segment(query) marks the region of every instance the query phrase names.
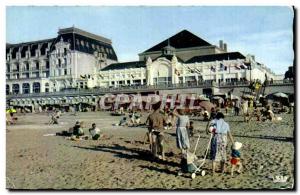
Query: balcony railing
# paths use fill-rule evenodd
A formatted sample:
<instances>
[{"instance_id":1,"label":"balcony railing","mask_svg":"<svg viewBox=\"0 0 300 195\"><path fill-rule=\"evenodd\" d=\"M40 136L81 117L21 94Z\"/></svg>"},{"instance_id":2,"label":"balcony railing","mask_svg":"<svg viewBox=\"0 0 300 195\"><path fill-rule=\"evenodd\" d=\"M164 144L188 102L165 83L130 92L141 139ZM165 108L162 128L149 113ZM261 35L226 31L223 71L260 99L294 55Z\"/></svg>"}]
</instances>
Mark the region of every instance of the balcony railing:
<instances>
[{"instance_id":1,"label":"balcony railing","mask_svg":"<svg viewBox=\"0 0 300 195\"><path fill-rule=\"evenodd\" d=\"M114 87L102 88L80 89L81 88L69 89L64 89L63 91L55 92L34 93L30 94L23 94L7 95L7 98L18 97L23 98L30 97L53 96L76 96L85 94L87 95L111 93L131 93L129 92L135 93L138 91L148 91L178 89L198 88L221 87L245 87L249 86L249 82L247 81L239 81L241 82L221 83L208 82L204 83L190 83L178 84L156 85L146 85L126 86ZM283 80L279 81L274 81L273 83L269 83L269 85L267 86L286 85L293 85L294 82L290 80Z\"/></svg>"}]
</instances>

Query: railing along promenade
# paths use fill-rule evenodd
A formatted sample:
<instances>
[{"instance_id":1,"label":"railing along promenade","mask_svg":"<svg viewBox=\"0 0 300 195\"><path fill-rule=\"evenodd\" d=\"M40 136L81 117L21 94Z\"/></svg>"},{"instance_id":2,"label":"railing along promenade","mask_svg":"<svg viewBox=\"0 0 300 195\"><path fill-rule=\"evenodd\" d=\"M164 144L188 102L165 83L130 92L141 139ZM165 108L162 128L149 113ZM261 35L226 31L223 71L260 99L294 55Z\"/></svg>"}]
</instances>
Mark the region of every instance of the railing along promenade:
<instances>
[{"instance_id":1,"label":"railing along promenade","mask_svg":"<svg viewBox=\"0 0 300 195\"><path fill-rule=\"evenodd\" d=\"M70 96L93 95L101 95L111 93L130 93L149 92L163 90L185 89L194 88L209 88L213 87L222 88L247 87L248 87L250 83L249 81L238 81L240 82L222 83L207 83L209 82L203 83L178 84L156 85L151 85L131 86L127 86L108 88L102 88L80 89L72 89L68 90L68 89L62 91L56 92L31 93L29 94L12 94L6 95L6 99L19 98L23 98L46 97L55 97ZM267 86L285 86L285 85L289 86L294 84L294 82L289 80L278 80L267 84Z\"/></svg>"}]
</instances>

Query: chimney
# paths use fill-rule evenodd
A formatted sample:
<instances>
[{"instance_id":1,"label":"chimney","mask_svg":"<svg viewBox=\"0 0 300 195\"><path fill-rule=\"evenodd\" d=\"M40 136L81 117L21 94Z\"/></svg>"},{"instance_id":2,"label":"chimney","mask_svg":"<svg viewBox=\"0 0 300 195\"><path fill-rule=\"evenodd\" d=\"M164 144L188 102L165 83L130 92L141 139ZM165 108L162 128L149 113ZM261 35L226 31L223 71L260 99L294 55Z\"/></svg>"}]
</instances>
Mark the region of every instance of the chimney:
<instances>
[{"instance_id":1,"label":"chimney","mask_svg":"<svg viewBox=\"0 0 300 195\"><path fill-rule=\"evenodd\" d=\"M225 42L223 45L223 49L226 53L227 51L227 44Z\"/></svg>"},{"instance_id":2,"label":"chimney","mask_svg":"<svg viewBox=\"0 0 300 195\"><path fill-rule=\"evenodd\" d=\"M223 49L224 45L223 44L223 40L221 40L220 39L219 44L220 49Z\"/></svg>"}]
</instances>

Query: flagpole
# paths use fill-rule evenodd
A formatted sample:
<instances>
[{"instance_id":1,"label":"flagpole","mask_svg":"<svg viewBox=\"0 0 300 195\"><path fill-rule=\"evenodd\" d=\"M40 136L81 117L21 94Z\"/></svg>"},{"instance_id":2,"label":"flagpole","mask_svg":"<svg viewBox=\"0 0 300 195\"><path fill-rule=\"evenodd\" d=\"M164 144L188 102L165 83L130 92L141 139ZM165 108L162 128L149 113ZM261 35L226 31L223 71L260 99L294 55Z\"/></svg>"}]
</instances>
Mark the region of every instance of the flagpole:
<instances>
[{"instance_id":1,"label":"flagpole","mask_svg":"<svg viewBox=\"0 0 300 195\"><path fill-rule=\"evenodd\" d=\"M251 71L252 73L252 62L250 60L250 84L252 80Z\"/></svg>"},{"instance_id":2,"label":"flagpole","mask_svg":"<svg viewBox=\"0 0 300 195\"><path fill-rule=\"evenodd\" d=\"M212 72L211 68L213 67L210 67L210 81L212 85L212 75L211 70Z\"/></svg>"}]
</instances>

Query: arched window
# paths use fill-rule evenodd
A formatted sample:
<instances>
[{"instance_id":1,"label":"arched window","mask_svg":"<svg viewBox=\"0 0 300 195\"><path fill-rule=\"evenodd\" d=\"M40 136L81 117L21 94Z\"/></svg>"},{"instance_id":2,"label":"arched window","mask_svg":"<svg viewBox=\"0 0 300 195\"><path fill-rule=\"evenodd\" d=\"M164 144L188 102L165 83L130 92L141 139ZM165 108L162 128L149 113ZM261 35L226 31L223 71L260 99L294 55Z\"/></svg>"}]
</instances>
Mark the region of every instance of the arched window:
<instances>
[{"instance_id":1,"label":"arched window","mask_svg":"<svg viewBox=\"0 0 300 195\"><path fill-rule=\"evenodd\" d=\"M12 89L12 93L15 94L19 94L20 90L19 92L19 84L13 84Z\"/></svg>"},{"instance_id":2,"label":"arched window","mask_svg":"<svg viewBox=\"0 0 300 195\"><path fill-rule=\"evenodd\" d=\"M33 93L40 93L40 83L38 82L34 82L33 85Z\"/></svg>"},{"instance_id":3,"label":"arched window","mask_svg":"<svg viewBox=\"0 0 300 195\"><path fill-rule=\"evenodd\" d=\"M9 94L10 92L10 88L9 90L10 87L7 83L6 88L6 94Z\"/></svg>"},{"instance_id":4,"label":"arched window","mask_svg":"<svg viewBox=\"0 0 300 195\"><path fill-rule=\"evenodd\" d=\"M22 87L23 93L23 94L27 94L30 93L30 87L29 83L23 83Z\"/></svg>"},{"instance_id":5,"label":"arched window","mask_svg":"<svg viewBox=\"0 0 300 195\"><path fill-rule=\"evenodd\" d=\"M49 83L45 83L45 92L49 92Z\"/></svg>"}]
</instances>

